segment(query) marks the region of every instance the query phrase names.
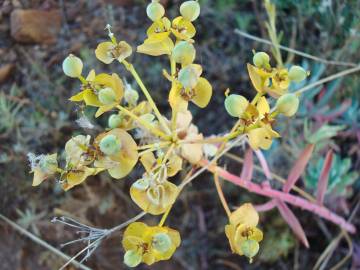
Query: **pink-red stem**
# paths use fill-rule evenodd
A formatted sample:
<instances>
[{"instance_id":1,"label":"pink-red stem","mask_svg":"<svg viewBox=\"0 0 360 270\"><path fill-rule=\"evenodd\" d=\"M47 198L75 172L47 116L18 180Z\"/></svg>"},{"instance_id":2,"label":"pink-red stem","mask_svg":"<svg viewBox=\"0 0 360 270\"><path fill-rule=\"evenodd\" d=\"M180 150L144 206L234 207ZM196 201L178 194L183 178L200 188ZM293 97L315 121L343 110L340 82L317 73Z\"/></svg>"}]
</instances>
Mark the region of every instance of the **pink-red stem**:
<instances>
[{"instance_id":1,"label":"pink-red stem","mask_svg":"<svg viewBox=\"0 0 360 270\"><path fill-rule=\"evenodd\" d=\"M298 196L283 192L284 191L275 190L267 185L263 185L256 184L252 182L243 180L238 176L234 175L220 167L214 165L210 165L207 169L213 173L217 172L220 177L235 184L244 188L251 192L267 197L280 200L287 203L309 211L314 213L325 219L326 219L338 225L345 230L351 233L355 233L356 229L353 224L350 223L340 216L332 212L324 206L318 205L308 201ZM209 161L203 160L201 163L202 166L208 166Z\"/></svg>"}]
</instances>

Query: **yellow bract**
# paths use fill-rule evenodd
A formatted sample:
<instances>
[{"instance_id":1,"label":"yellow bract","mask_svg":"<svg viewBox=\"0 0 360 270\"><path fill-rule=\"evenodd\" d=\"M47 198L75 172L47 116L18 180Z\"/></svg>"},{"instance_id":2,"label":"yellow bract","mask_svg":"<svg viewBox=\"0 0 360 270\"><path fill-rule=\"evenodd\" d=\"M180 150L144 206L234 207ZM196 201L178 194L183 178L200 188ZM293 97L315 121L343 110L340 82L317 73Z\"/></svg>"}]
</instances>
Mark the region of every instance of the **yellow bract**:
<instances>
[{"instance_id":1,"label":"yellow bract","mask_svg":"<svg viewBox=\"0 0 360 270\"><path fill-rule=\"evenodd\" d=\"M188 20L187 20L181 16L179 16L172 21L172 26L171 30L177 39L184 40L188 40L194 37L196 33L196 30L193 24Z\"/></svg>"},{"instance_id":2,"label":"yellow bract","mask_svg":"<svg viewBox=\"0 0 360 270\"><path fill-rule=\"evenodd\" d=\"M272 129L270 125L265 125L262 127L250 130L247 135L249 139L249 143L252 148L252 149L256 150L260 148L265 150L269 149L272 143L272 139L275 138L280 137L280 135Z\"/></svg>"},{"instance_id":3,"label":"yellow bract","mask_svg":"<svg viewBox=\"0 0 360 270\"><path fill-rule=\"evenodd\" d=\"M272 143L272 139L281 136L277 132L273 130L271 124L272 126L273 120L270 114L270 107L265 97L261 97L258 101L256 106L249 104L245 112L244 119L248 122L248 128L247 135L249 139L249 143L251 147L255 150L260 148L265 149L269 149Z\"/></svg>"},{"instance_id":4,"label":"yellow bract","mask_svg":"<svg viewBox=\"0 0 360 270\"><path fill-rule=\"evenodd\" d=\"M174 47L174 41L170 37L170 32L175 36L176 40L189 40L195 36L196 30L192 23L180 16L171 21L168 18L164 17L156 21L148 28L147 33L147 38L142 44L137 47L137 52L153 56L167 55L171 55L172 51Z\"/></svg>"},{"instance_id":5,"label":"yellow bract","mask_svg":"<svg viewBox=\"0 0 360 270\"><path fill-rule=\"evenodd\" d=\"M90 168L86 166L78 166L80 167L73 168L66 173L63 177L62 180L63 180L62 187L65 191L67 191L75 186L80 184L85 181L88 176L95 175L104 170L105 169L99 168Z\"/></svg>"},{"instance_id":6,"label":"yellow bract","mask_svg":"<svg viewBox=\"0 0 360 270\"><path fill-rule=\"evenodd\" d=\"M109 132L107 132L99 135L95 140L94 144L97 149L101 139L108 135L114 135L118 140L121 146L120 151L112 155L106 155L99 150L99 152L94 163L94 166L100 168L107 169L109 173L113 178L118 179L122 178L129 174L133 168L136 164L138 159L137 144L129 134L125 131L118 128L110 130Z\"/></svg>"},{"instance_id":7,"label":"yellow bract","mask_svg":"<svg viewBox=\"0 0 360 270\"><path fill-rule=\"evenodd\" d=\"M180 147L180 155L189 162L193 164L197 164L201 160L203 156L203 148L201 143L196 143L197 140L203 140L203 134L199 133L198 129L195 125L191 123L192 121L192 115L190 111L184 111L178 113L176 128L177 135L180 140L188 141L188 143L182 143Z\"/></svg>"},{"instance_id":8,"label":"yellow bract","mask_svg":"<svg viewBox=\"0 0 360 270\"><path fill-rule=\"evenodd\" d=\"M268 69L262 68L257 67L247 63L247 67L250 79L256 91L263 94L267 93L273 97L278 98L287 93L291 81L288 70L284 68L273 68L269 67ZM303 79L303 76L299 79Z\"/></svg>"},{"instance_id":9,"label":"yellow bract","mask_svg":"<svg viewBox=\"0 0 360 270\"><path fill-rule=\"evenodd\" d=\"M168 55L170 55L173 48L174 48L174 44L170 37L169 38L167 33L162 33L152 36L148 37L144 42L143 44L137 47L137 52L153 56Z\"/></svg>"},{"instance_id":10,"label":"yellow bract","mask_svg":"<svg viewBox=\"0 0 360 270\"><path fill-rule=\"evenodd\" d=\"M166 168L166 176L171 177L175 175L181 170L182 166L182 158L175 154L175 151L172 151L166 163L164 164ZM148 153L143 154L140 159L141 162L145 169L147 173L151 174L156 167L161 165L162 159L160 158L156 159L153 153L152 152L148 152ZM167 152L167 149L165 149L165 152Z\"/></svg>"},{"instance_id":11,"label":"yellow bract","mask_svg":"<svg viewBox=\"0 0 360 270\"><path fill-rule=\"evenodd\" d=\"M159 215L164 213L175 201L177 197L179 190L177 186L167 180L163 180L159 181L151 176L146 175L142 178L133 183L130 189L130 194L133 201L144 211L153 215Z\"/></svg>"},{"instance_id":12,"label":"yellow bract","mask_svg":"<svg viewBox=\"0 0 360 270\"><path fill-rule=\"evenodd\" d=\"M258 214L253 206L249 203L245 203L235 211L231 215L229 219L229 224L225 226L225 232L230 244L232 252L249 257L251 262L252 257L257 253L258 249L258 243L263 239L263 235L262 231L256 228L259 218ZM251 243L251 245L248 244Z\"/></svg>"},{"instance_id":13,"label":"yellow bract","mask_svg":"<svg viewBox=\"0 0 360 270\"><path fill-rule=\"evenodd\" d=\"M180 234L176 230L166 227L155 226L153 227L148 226L144 223L140 222L134 222L127 227L124 233L122 243L124 249L127 252L131 251L141 257L141 261L138 262L130 266L135 266L142 262L148 265L150 265L156 262L170 259L174 252L181 242Z\"/></svg>"},{"instance_id":14,"label":"yellow bract","mask_svg":"<svg viewBox=\"0 0 360 270\"><path fill-rule=\"evenodd\" d=\"M170 37L169 38L170 32L171 23L168 18L165 17L155 22L148 28L147 32L148 38L144 42L144 43L137 47L137 52L153 56L170 55L172 50L174 47L174 43Z\"/></svg>"},{"instance_id":15,"label":"yellow bract","mask_svg":"<svg viewBox=\"0 0 360 270\"><path fill-rule=\"evenodd\" d=\"M87 136L83 135L77 135L69 140L65 145L66 165L67 168L78 167L76 166L82 165L86 165L88 164L87 160L87 156L86 153L87 153L90 142L91 137L88 135Z\"/></svg>"},{"instance_id":16,"label":"yellow bract","mask_svg":"<svg viewBox=\"0 0 360 270\"><path fill-rule=\"evenodd\" d=\"M210 101L212 94L212 87L210 83L204 78L200 76L202 72L201 66L196 64L190 64L182 69L179 74L178 80L175 80L170 91L169 96L169 103L173 110L182 111L187 110L187 106L189 101L193 102L196 105L201 108L206 107Z\"/></svg>"},{"instance_id":17,"label":"yellow bract","mask_svg":"<svg viewBox=\"0 0 360 270\"><path fill-rule=\"evenodd\" d=\"M58 167L57 158L57 153L49 155L44 155L40 156L40 159L37 164L33 164L31 170L31 172L35 174L34 175L33 179L32 186L37 186L39 185L45 180L51 176L55 173Z\"/></svg>"},{"instance_id":18,"label":"yellow bract","mask_svg":"<svg viewBox=\"0 0 360 270\"><path fill-rule=\"evenodd\" d=\"M118 44L108 41L107 42L103 42L98 45L95 51L95 54L97 58L101 61L106 64L111 64L114 60L118 60L120 62L121 62L127 58L132 54L132 49L130 45L126 42L121 40Z\"/></svg>"},{"instance_id":19,"label":"yellow bract","mask_svg":"<svg viewBox=\"0 0 360 270\"><path fill-rule=\"evenodd\" d=\"M81 92L71 97L70 100L75 102L79 102L84 101L86 105L90 106L99 107L95 115L97 117L110 110L119 104L124 94L124 85L122 81L117 74L113 73L112 75L101 73L103 74L95 75L95 71L92 70L86 79L86 83L83 83ZM105 104L100 101L99 96L100 91L104 89L111 89L113 92L113 99Z\"/></svg>"}]
</instances>

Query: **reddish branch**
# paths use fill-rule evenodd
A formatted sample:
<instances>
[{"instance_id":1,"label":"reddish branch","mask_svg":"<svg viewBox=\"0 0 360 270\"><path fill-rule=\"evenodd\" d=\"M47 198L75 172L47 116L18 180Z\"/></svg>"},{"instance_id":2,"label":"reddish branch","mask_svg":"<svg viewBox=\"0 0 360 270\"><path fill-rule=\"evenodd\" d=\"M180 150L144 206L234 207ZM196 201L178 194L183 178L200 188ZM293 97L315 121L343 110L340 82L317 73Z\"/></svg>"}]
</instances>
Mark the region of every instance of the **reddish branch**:
<instances>
[{"instance_id":1,"label":"reddish branch","mask_svg":"<svg viewBox=\"0 0 360 270\"><path fill-rule=\"evenodd\" d=\"M355 233L356 229L353 224L350 223L340 216L332 212L325 207L309 201L298 196L294 195L281 191L273 189L267 185L262 185L256 184L252 182L243 180L238 176L234 175L220 167L213 165L208 166L208 165L209 161L203 160L201 163L202 166L207 166L209 167L206 169L213 173L217 172L220 177L235 184L244 188L251 192L267 197L274 199L276 199L309 211L314 213L325 219L326 219L338 225L343 229L351 233Z\"/></svg>"}]
</instances>

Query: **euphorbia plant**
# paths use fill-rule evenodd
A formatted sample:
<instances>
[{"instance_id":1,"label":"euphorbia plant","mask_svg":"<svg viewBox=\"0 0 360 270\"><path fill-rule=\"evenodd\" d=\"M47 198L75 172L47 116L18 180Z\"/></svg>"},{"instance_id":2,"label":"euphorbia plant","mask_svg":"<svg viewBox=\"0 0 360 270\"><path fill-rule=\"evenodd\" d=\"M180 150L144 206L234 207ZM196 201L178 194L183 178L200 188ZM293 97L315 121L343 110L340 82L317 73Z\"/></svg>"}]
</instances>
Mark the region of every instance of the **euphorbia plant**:
<instances>
[{"instance_id":1,"label":"euphorbia plant","mask_svg":"<svg viewBox=\"0 0 360 270\"><path fill-rule=\"evenodd\" d=\"M125 251L124 263L132 267L145 263L150 265L158 261L169 259L180 245L180 234L174 229L164 226L169 213L180 193L195 177L205 170L213 173L216 188L229 220L225 228L232 252L248 257L251 261L258 252L264 233L258 228L259 218L257 210L249 201L232 212L227 203L219 182L220 177L249 190L272 199L265 208L270 208L277 205L284 216L292 217L292 213L285 203L289 203L304 208L332 221L351 232L355 231L353 226L321 205L313 203L309 198L305 199L289 194L297 179L291 178L283 191L272 189L267 181L262 186L251 182L250 171L238 177L218 166L217 162L228 150L244 142L261 157L261 149L269 149L274 139L282 137L276 130L276 122L295 115L299 104L299 93L288 93L289 84L301 82L310 74L297 65L286 68L282 63L281 56L276 55L277 64L272 66L270 56L264 52L254 52L253 61L246 66L256 95L250 101L236 91L232 93L227 92L224 101L224 108L230 116L229 121L235 120L233 127L226 135L205 137L193 122L191 106L207 107L213 93L212 84L202 75L203 67L196 62L195 36L196 29L193 23L201 13L198 1L186 1L180 7L180 16L172 20L166 17L164 8L158 1L154 0L147 6L147 15L153 21L147 32L147 39L136 48L138 53L168 58L170 68L163 70L162 74L169 82L168 99L172 114L170 120L160 112L149 91L129 59L134 51L126 41L118 40L107 25L109 41L100 42L95 51L96 58L106 64L121 64L130 72L146 99L140 101L139 93L122 80L118 74L97 73L93 70L84 78L82 59L70 54L63 62L64 74L81 82L80 90L69 99L74 102L98 108L94 117L108 115L108 128L93 139L88 135L79 135L72 138L65 144L65 167L60 167L56 154L35 156L31 155L31 166L34 173L33 186L37 185L51 177L59 177L62 188L67 191L82 183L90 176L107 171L112 178L125 180L137 163L141 163L144 169L142 177L132 183L130 190L131 199L144 212L129 221L122 242ZM124 226L119 226L110 230L86 229L91 233L97 232L97 238L93 235L88 240L98 244L98 240ZM152 227L137 221L146 214L161 216L158 226ZM307 246L306 238L297 220L294 216L290 225ZM186 177L178 186L172 179L179 171L191 167ZM253 166L247 162L245 166Z\"/></svg>"}]
</instances>

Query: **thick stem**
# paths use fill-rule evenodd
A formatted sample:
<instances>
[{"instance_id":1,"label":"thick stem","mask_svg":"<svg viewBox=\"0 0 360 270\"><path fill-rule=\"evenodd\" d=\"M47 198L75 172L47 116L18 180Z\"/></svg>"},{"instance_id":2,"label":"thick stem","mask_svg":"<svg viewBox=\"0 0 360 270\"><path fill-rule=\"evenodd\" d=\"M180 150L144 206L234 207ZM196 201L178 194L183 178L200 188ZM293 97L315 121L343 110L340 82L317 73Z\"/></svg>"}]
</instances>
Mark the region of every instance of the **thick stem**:
<instances>
[{"instance_id":1,"label":"thick stem","mask_svg":"<svg viewBox=\"0 0 360 270\"><path fill-rule=\"evenodd\" d=\"M308 201L300 197L287 193L281 191L275 190L267 186L263 186L244 180L237 176L217 166L211 165L209 166L208 165L209 161L203 160L201 163L202 166L208 166L208 167L207 169L213 173L217 173L222 178L246 189L251 192L267 197L280 200L306 210L307 210L316 214L323 218L328 220L338 225L343 229L351 233L355 233L356 229L353 224L350 223L340 216L332 212L327 208Z\"/></svg>"}]
</instances>

